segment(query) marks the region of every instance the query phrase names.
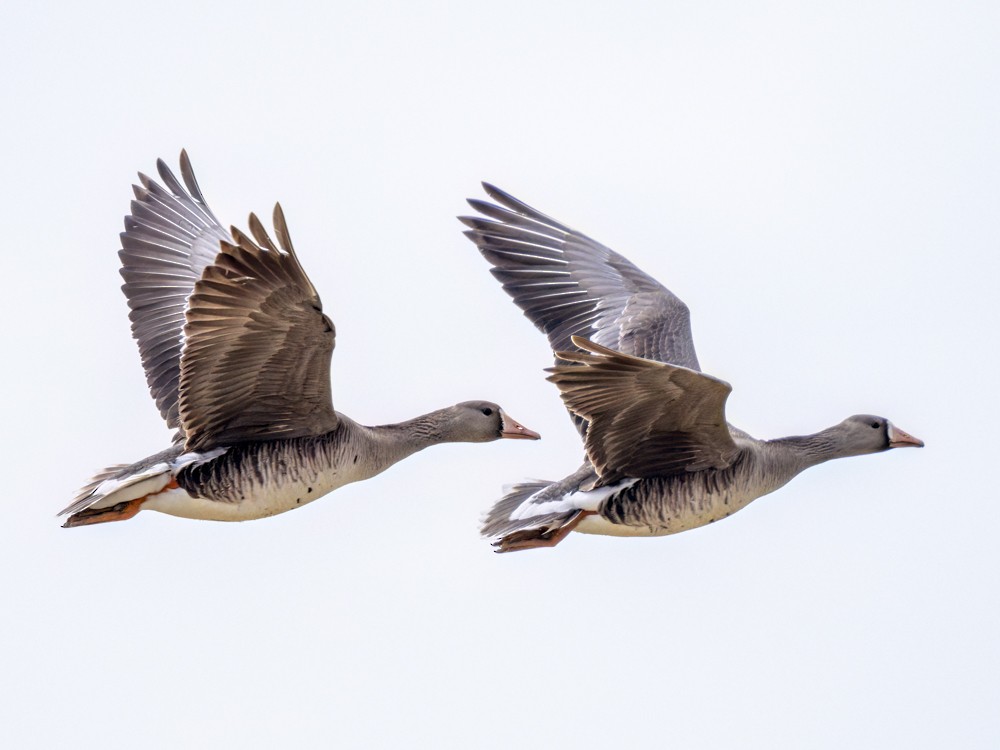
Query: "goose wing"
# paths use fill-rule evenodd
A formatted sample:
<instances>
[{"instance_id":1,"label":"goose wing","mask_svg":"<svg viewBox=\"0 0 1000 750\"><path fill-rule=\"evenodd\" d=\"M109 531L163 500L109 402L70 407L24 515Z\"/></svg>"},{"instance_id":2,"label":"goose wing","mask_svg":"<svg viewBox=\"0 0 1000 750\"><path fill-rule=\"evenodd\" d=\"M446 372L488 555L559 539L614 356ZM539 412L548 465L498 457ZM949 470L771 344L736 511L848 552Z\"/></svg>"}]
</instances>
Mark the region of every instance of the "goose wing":
<instances>
[{"instance_id":1,"label":"goose wing","mask_svg":"<svg viewBox=\"0 0 1000 750\"><path fill-rule=\"evenodd\" d=\"M728 383L691 369L632 356L574 336L571 342L582 351L557 353L558 358L568 363L551 368L549 379L557 385L564 403L573 415L589 420L584 449L600 477L597 487L622 479L670 475L710 468L724 469L735 460L739 450L728 428L725 416L725 402L732 388Z\"/></svg>"},{"instance_id":2,"label":"goose wing","mask_svg":"<svg viewBox=\"0 0 1000 750\"><path fill-rule=\"evenodd\" d=\"M121 274L125 282L122 288L128 301L133 335L137 342L151 395L169 428L179 428L178 392L185 311L195 284L220 251L220 243L232 240L207 205L196 180L186 151L182 151L180 157L182 185L162 160L156 162L163 186L140 172L129 214L125 218L125 230L121 235Z\"/></svg>"},{"instance_id":3,"label":"goose wing","mask_svg":"<svg viewBox=\"0 0 1000 750\"><path fill-rule=\"evenodd\" d=\"M179 412L188 450L202 450L220 445L264 439L312 436L331 431L338 423L330 392L330 361L335 342L335 327L322 310L320 299L296 257L280 205L274 209L274 225L280 248L273 243L256 216L251 213L249 225L254 241L236 228L230 230L236 243L222 242L220 252L198 280L188 302L180 367Z\"/></svg>"},{"instance_id":4,"label":"goose wing","mask_svg":"<svg viewBox=\"0 0 1000 750\"><path fill-rule=\"evenodd\" d=\"M459 217L469 228L465 233L493 266L492 273L526 315L547 337L554 352L573 350L572 337L579 336L625 354L700 370L691 333L689 309L681 300L618 253L538 211L496 187L483 182L484 189L497 204L471 198L468 203L484 217Z\"/></svg>"}]
</instances>

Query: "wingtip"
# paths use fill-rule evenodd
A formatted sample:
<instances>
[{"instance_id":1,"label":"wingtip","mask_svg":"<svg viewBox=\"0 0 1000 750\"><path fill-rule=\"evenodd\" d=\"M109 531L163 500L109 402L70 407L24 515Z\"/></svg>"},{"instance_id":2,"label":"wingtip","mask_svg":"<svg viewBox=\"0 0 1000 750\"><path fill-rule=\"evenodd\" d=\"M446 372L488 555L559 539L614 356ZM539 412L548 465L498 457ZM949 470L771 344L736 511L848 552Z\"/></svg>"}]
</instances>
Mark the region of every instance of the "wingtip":
<instances>
[{"instance_id":1,"label":"wingtip","mask_svg":"<svg viewBox=\"0 0 1000 750\"><path fill-rule=\"evenodd\" d=\"M296 256L289 232L285 215L281 206L280 202L276 202L273 211L272 220L278 240L279 244L284 251L293 256Z\"/></svg>"},{"instance_id":2,"label":"wingtip","mask_svg":"<svg viewBox=\"0 0 1000 750\"><path fill-rule=\"evenodd\" d=\"M208 208L206 201L196 178L190 158L186 148L182 148L179 157L181 176L185 186L193 199L199 204L204 211L214 219L214 216Z\"/></svg>"},{"instance_id":3,"label":"wingtip","mask_svg":"<svg viewBox=\"0 0 1000 750\"><path fill-rule=\"evenodd\" d=\"M501 201L505 198L511 197L503 190L488 181L482 181L481 185L483 189L489 196L495 200Z\"/></svg>"},{"instance_id":4,"label":"wingtip","mask_svg":"<svg viewBox=\"0 0 1000 750\"><path fill-rule=\"evenodd\" d=\"M467 203L476 211L487 216L491 216L493 212L503 209L482 199L476 198L467 198Z\"/></svg>"},{"instance_id":5,"label":"wingtip","mask_svg":"<svg viewBox=\"0 0 1000 750\"><path fill-rule=\"evenodd\" d=\"M182 148L179 157L179 162L181 170L183 176L193 172L190 159L186 148Z\"/></svg>"},{"instance_id":6,"label":"wingtip","mask_svg":"<svg viewBox=\"0 0 1000 750\"><path fill-rule=\"evenodd\" d=\"M491 183L483 181L482 185L484 190L491 198L499 203L504 207L517 213L523 216L531 216L536 215L539 217L549 218L541 214L524 202L502 189Z\"/></svg>"},{"instance_id":7,"label":"wingtip","mask_svg":"<svg viewBox=\"0 0 1000 750\"><path fill-rule=\"evenodd\" d=\"M258 245L262 246L273 252L278 252L277 248L272 241L261 221L255 213L251 212L248 218L248 225L253 236Z\"/></svg>"},{"instance_id":8,"label":"wingtip","mask_svg":"<svg viewBox=\"0 0 1000 750\"><path fill-rule=\"evenodd\" d=\"M460 215L457 219L472 230L485 231L489 231L498 226L498 223L481 217L476 216Z\"/></svg>"},{"instance_id":9,"label":"wingtip","mask_svg":"<svg viewBox=\"0 0 1000 750\"><path fill-rule=\"evenodd\" d=\"M163 158L157 158L156 163L157 172L165 182L170 182L170 178L172 175L171 170Z\"/></svg>"}]
</instances>

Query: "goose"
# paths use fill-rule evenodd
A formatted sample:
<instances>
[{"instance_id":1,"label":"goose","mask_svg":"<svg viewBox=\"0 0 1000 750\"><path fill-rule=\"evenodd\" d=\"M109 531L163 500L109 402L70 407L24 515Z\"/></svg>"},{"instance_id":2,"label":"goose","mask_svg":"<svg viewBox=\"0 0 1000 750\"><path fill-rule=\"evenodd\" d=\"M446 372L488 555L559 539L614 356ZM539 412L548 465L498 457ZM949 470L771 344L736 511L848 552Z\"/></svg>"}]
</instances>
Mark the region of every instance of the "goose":
<instances>
[{"instance_id":1,"label":"goose","mask_svg":"<svg viewBox=\"0 0 1000 750\"><path fill-rule=\"evenodd\" d=\"M572 531L613 536L652 537L683 532L728 517L757 498L777 490L807 468L832 459L880 452L897 447L922 447L924 443L879 416L860 414L812 435L760 440L726 422L725 405L731 385L700 370L691 333L689 309L677 296L619 254L491 185L483 182L484 191L495 203L475 198L467 201L479 215L458 217L506 292L548 339L556 360L547 379L555 384L583 440L586 458L578 470L559 481L527 481L506 487L505 494L486 514L480 531L501 552L555 546Z\"/></svg>"},{"instance_id":2,"label":"goose","mask_svg":"<svg viewBox=\"0 0 1000 750\"><path fill-rule=\"evenodd\" d=\"M276 246L255 214L248 216L252 239L235 227L227 233L205 202L185 150L179 155L183 187L161 158L156 166L163 185L141 174L121 238L123 289L151 395L169 428L177 430L170 448L132 464L111 466L97 474L59 515L67 516L65 528L130 519L143 509L194 519L232 521L259 519L298 508L346 484L369 479L419 450L445 442L487 442L502 438L539 439L539 434L518 423L496 404L488 401L467 401L396 424L367 427L334 410L331 397L330 366L336 332L295 253L281 206L272 212Z\"/></svg>"}]
</instances>

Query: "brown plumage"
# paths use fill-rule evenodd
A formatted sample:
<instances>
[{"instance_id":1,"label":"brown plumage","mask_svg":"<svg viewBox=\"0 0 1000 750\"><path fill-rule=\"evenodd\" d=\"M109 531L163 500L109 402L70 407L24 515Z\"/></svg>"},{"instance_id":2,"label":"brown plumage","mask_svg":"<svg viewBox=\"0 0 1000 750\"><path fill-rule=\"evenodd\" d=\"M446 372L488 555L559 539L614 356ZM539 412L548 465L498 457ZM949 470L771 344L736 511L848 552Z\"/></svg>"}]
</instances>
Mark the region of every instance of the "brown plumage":
<instances>
[{"instance_id":1,"label":"brown plumage","mask_svg":"<svg viewBox=\"0 0 1000 750\"><path fill-rule=\"evenodd\" d=\"M131 309L130 317L152 395L167 425L177 431L172 447L132 464L113 467L96 476L61 514L68 515L67 527L128 519L144 508L190 518L235 521L266 517L302 506L347 483L369 479L420 449L446 442L485 442L503 438L538 438L489 401L466 401L395 425L364 426L333 410L330 381L330 363L336 332L296 255L280 204L274 208L275 244L255 214L248 219L252 238L234 227L227 233L205 202L185 151L180 160L183 186L161 159L156 164L165 187L141 174L121 241L123 288Z\"/></svg>"},{"instance_id":2,"label":"brown plumage","mask_svg":"<svg viewBox=\"0 0 1000 750\"><path fill-rule=\"evenodd\" d=\"M332 404L330 385L330 360L335 344L335 328L323 311L319 296L295 256L280 205L274 207L274 222L282 250L275 247L254 213L248 221L258 244L234 227L231 232L237 243L220 242L220 252L195 285L189 301L184 328L185 345L180 376L180 417L185 429L187 450L202 450L213 446L263 438L316 436L335 429L338 420Z\"/></svg>"},{"instance_id":3,"label":"brown plumage","mask_svg":"<svg viewBox=\"0 0 1000 750\"><path fill-rule=\"evenodd\" d=\"M641 478L712 468L721 469L731 464L739 451L725 422L724 405L732 387L727 383L694 370L626 355L574 335L571 340L582 352L556 351L557 359L570 363L550 368L548 380L556 384L567 409L588 421L585 443L586 451L600 478L595 486L604 486L628 477Z\"/></svg>"},{"instance_id":4,"label":"brown plumage","mask_svg":"<svg viewBox=\"0 0 1000 750\"><path fill-rule=\"evenodd\" d=\"M829 459L923 444L879 417L859 414L815 435L760 442L725 421L725 403L731 389L727 383L700 372L685 303L616 252L489 184L483 187L496 204L474 199L468 203L484 216L459 217L506 292L551 343L557 365L548 371L584 440L586 460L576 472L557 482L530 482L514 485L488 512L481 530L501 552L557 545L570 531L623 536L657 536L691 529L727 517L760 496L776 490L805 468Z\"/></svg>"}]
</instances>

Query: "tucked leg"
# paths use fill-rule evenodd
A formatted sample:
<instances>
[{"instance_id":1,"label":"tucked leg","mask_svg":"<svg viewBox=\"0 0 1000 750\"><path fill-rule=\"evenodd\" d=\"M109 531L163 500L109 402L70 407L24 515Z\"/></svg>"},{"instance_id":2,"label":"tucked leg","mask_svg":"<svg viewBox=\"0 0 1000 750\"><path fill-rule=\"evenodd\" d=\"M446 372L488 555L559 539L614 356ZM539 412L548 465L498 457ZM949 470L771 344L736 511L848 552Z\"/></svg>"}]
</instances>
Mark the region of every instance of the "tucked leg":
<instances>
[{"instance_id":1,"label":"tucked leg","mask_svg":"<svg viewBox=\"0 0 1000 750\"><path fill-rule=\"evenodd\" d=\"M546 547L553 547L561 541L588 515L592 515L595 511L586 511L580 510L560 527L553 529L530 529L516 532L506 535L494 543L495 551L499 553Z\"/></svg>"},{"instance_id":2,"label":"tucked leg","mask_svg":"<svg viewBox=\"0 0 1000 750\"><path fill-rule=\"evenodd\" d=\"M120 502L112 506L103 508L88 508L71 515L63 525L63 528L68 528L103 523L128 520L137 514L146 500L155 495L175 489L179 486L174 478L157 493L153 493L137 498Z\"/></svg>"},{"instance_id":3,"label":"tucked leg","mask_svg":"<svg viewBox=\"0 0 1000 750\"><path fill-rule=\"evenodd\" d=\"M122 502L108 508L92 509L86 509L69 517L62 527L67 528L109 522L128 520L137 514L146 498L144 497Z\"/></svg>"}]
</instances>

